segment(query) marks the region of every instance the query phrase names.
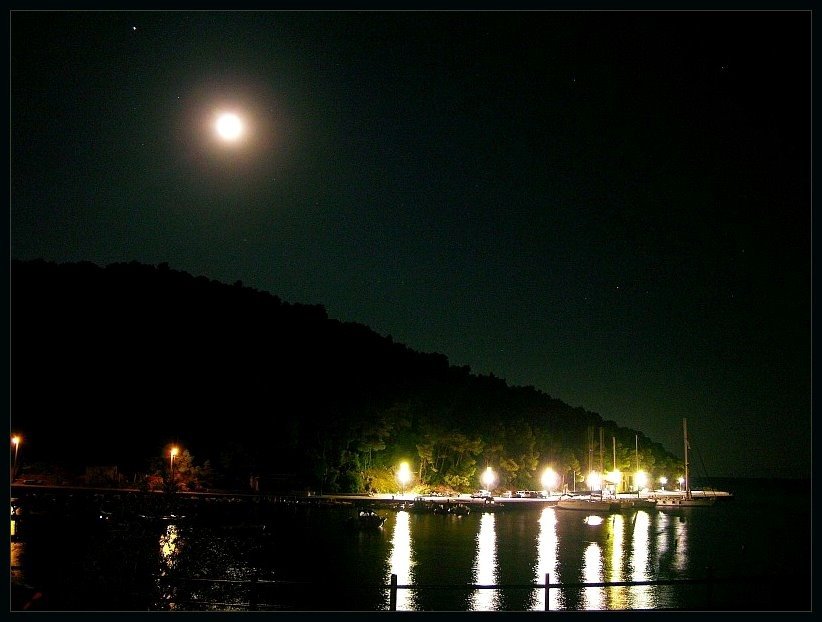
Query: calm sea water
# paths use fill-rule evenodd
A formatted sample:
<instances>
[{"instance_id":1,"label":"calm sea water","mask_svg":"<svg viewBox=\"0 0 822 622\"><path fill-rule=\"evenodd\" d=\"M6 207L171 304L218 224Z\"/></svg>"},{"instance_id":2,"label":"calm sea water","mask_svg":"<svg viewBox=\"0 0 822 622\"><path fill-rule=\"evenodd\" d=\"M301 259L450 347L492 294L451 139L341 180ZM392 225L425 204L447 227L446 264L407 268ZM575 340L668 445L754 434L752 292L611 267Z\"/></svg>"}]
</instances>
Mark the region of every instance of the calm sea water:
<instances>
[{"instance_id":1,"label":"calm sea water","mask_svg":"<svg viewBox=\"0 0 822 622\"><path fill-rule=\"evenodd\" d=\"M551 610L631 610L640 609L761 610L811 611L811 513L810 482L766 482L731 480L715 484L736 496L713 507L668 512L639 510L599 516L541 506L493 513L474 512L462 517L380 510L388 518L381 529L363 530L349 525L354 509L281 505L263 521L235 520L206 525L187 518L147 526L99 525L91 529L76 521L55 521L11 543L11 581L35 587L43 594L36 606L56 611L245 611L255 603L260 610L377 611L388 610L391 574L397 576L398 591L396 609L418 611L522 611L546 609L545 575L549 575L548 606ZM569 585L577 583L698 579L713 578L713 583L585 587ZM507 586L494 589L470 589L470 585Z\"/></svg>"}]
</instances>

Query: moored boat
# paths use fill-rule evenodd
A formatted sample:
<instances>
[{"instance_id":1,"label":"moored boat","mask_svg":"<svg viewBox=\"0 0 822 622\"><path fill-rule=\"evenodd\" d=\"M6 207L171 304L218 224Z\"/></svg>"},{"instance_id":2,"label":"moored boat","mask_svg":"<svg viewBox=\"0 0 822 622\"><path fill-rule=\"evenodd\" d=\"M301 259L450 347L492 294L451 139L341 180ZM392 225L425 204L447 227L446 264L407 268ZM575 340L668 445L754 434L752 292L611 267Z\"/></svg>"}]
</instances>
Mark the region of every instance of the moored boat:
<instances>
[{"instance_id":1,"label":"moored boat","mask_svg":"<svg viewBox=\"0 0 822 622\"><path fill-rule=\"evenodd\" d=\"M714 505L716 498L711 496L701 497L686 496L670 496L658 497L656 501L656 507L662 510L669 509L675 509L689 507L708 507Z\"/></svg>"},{"instance_id":2,"label":"moored boat","mask_svg":"<svg viewBox=\"0 0 822 622\"><path fill-rule=\"evenodd\" d=\"M716 500L716 496L704 494L698 497L693 495L690 487L689 474L689 446L687 430L687 420L683 418L684 458L684 493L680 495L663 495L656 498L656 507L662 510L679 509L693 507L708 507L713 506Z\"/></svg>"},{"instance_id":3,"label":"moored boat","mask_svg":"<svg viewBox=\"0 0 822 622\"><path fill-rule=\"evenodd\" d=\"M456 504L450 508L450 513L456 515L464 516L470 514L470 509L467 505L463 504Z\"/></svg>"},{"instance_id":4,"label":"moored boat","mask_svg":"<svg viewBox=\"0 0 822 622\"><path fill-rule=\"evenodd\" d=\"M657 507L657 499L643 498L636 497L634 498L621 498L618 500L619 508L622 510L649 509L653 509Z\"/></svg>"},{"instance_id":5,"label":"moored boat","mask_svg":"<svg viewBox=\"0 0 822 622\"><path fill-rule=\"evenodd\" d=\"M355 522L362 528L380 528L386 520L386 517L378 514L372 510L361 510Z\"/></svg>"},{"instance_id":6,"label":"moored boat","mask_svg":"<svg viewBox=\"0 0 822 622\"><path fill-rule=\"evenodd\" d=\"M602 512L609 513L620 509L619 501L607 499L601 499L579 498L567 497L558 499L556 506L559 509L595 512Z\"/></svg>"},{"instance_id":7,"label":"moored boat","mask_svg":"<svg viewBox=\"0 0 822 622\"><path fill-rule=\"evenodd\" d=\"M430 513L433 508L433 503L425 499L424 497L418 496L410 503L406 507L406 511L413 513Z\"/></svg>"}]
</instances>

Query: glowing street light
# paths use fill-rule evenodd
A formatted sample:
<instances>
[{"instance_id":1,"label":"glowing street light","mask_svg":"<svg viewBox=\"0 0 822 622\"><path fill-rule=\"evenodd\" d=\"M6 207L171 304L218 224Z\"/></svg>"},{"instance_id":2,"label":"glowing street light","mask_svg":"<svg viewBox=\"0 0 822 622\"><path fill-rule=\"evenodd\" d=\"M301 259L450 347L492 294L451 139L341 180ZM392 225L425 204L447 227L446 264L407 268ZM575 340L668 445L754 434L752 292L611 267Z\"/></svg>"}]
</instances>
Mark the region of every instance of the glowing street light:
<instances>
[{"instance_id":1,"label":"glowing street light","mask_svg":"<svg viewBox=\"0 0 822 622\"><path fill-rule=\"evenodd\" d=\"M544 490L547 490L549 493L556 489L557 484L559 479L557 474L551 467L547 467L543 473L541 480L542 485Z\"/></svg>"},{"instance_id":2,"label":"glowing street light","mask_svg":"<svg viewBox=\"0 0 822 622\"><path fill-rule=\"evenodd\" d=\"M605 481L613 485L613 492L617 493L621 486L622 474L619 470L613 470L605 475Z\"/></svg>"},{"instance_id":3,"label":"glowing street light","mask_svg":"<svg viewBox=\"0 0 822 622\"><path fill-rule=\"evenodd\" d=\"M484 485L485 489L490 491L496 479L493 469L489 466L487 467L482 476L482 481Z\"/></svg>"},{"instance_id":4,"label":"glowing street light","mask_svg":"<svg viewBox=\"0 0 822 622\"><path fill-rule=\"evenodd\" d=\"M663 476L659 478L659 482L661 486L661 489L664 491L666 485L668 480L667 479L667 478Z\"/></svg>"},{"instance_id":5,"label":"glowing street light","mask_svg":"<svg viewBox=\"0 0 822 622\"><path fill-rule=\"evenodd\" d=\"M683 489L684 481L684 477L680 477L677 479L679 486L679 490L682 491Z\"/></svg>"},{"instance_id":6,"label":"glowing street light","mask_svg":"<svg viewBox=\"0 0 822 622\"><path fill-rule=\"evenodd\" d=\"M646 473L642 471L637 471L634 475L634 482L636 489L638 492L646 487L648 482L648 477Z\"/></svg>"},{"instance_id":7,"label":"glowing street light","mask_svg":"<svg viewBox=\"0 0 822 622\"><path fill-rule=\"evenodd\" d=\"M601 478L600 474L596 471L591 471L588 476L587 480L589 491L600 490L601 488Z\"/></svg>"},{"instance_id":8,"label":"glowing street light","mask_svg":"<svg viewBox=\"0 0 822 622\"><path fill-rule=\"evenodd\" d=\"M17 463L19 446L22 440L19 435L15 435L11 437L11 441L14 446L14 457L12 473L12 482L16 476L17 468Z\"/></svg>"},{"instance_id":9,"label":"glowing street light","mask_svg":"<svg viewBox=\"0 0 822 622\"><path fill-rule=\"evenodd\" d=\"M400 466L399 470L397 474L397 478L401 486L401 494L404 495L405 493L405 487L411 479L412 475L407 462L403 462Z\"/></svg>"},{"instance_id":10,"label":"glowing street light","mask_svg":"<svg viewBox=\"0 0 822 622\"><path fill-rule=\"evenodd\" d=\"M174 457L178 454L179 450L177 446L172 446L169 451L170 455L170 475L172 486L174 482Z\"/></svg>"}]
</instances>

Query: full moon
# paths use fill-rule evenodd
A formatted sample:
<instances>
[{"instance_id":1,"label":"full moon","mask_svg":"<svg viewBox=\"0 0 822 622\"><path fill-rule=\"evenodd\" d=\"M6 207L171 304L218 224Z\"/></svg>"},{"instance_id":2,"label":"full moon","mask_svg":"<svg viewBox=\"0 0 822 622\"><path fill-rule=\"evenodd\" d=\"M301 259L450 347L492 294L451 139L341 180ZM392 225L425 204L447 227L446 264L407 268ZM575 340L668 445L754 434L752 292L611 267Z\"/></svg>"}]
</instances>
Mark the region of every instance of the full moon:
<instances>
[{"instance_id":1,"label":"full moon","mask_svg":"<svg viewBox=\"0 0 822 622\"><path fill-rule=\"evenodd\" d=\"M235 113L222 113L217 118L215 126L216 131L219 137L226 141L233 142L241 137L244 129L242 121Z\"/></svg>"}]
</instances>

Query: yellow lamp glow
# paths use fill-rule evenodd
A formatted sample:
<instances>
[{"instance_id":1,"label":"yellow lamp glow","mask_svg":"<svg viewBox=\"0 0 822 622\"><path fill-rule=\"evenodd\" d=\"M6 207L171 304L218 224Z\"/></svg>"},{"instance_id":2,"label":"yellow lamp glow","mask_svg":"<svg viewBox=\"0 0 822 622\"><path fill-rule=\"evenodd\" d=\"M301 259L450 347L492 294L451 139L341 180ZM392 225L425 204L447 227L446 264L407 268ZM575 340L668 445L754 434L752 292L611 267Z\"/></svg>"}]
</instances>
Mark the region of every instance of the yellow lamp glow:
<instances>
[{"instance_id":1,"label":"yellow lamp glow","mask_svg":"<svg viewBox=\"0 0 822 622\"><path fill-rule=\"evenodd\" d=\"M556 489L557 484L559 480L558 474L550 467L549 467L544 470L541 481L543 488L548 491L552 491Z\"/></svg>"},{"instance_id":2,"label":"yellow lamp glow","mask_svg":"<svg viewBox=\"0 0 822 622\"><path fill-rule=\"evenodd\" d=\"M482 476L482 481L486 490L490 490L496 478L496 477L491 466L487 467Z\"/></svg>"},{"instance_id":3,"label":"yellow lamp glow","mask_svg":"<svg viewBox=\"0 0 822 622\"><path fill-rule=\"evenodd\" d=\"M622 473L617 470L609 472L605 475L605 479L608 483L617 484L621 482L622 477Z\"/></svg>"},{"instance_id":4,"label":"yellow lamp glow","mask_svg":"<svg viewBox=\"0 0 822 622\"><path fill-rule=\"evenodd\" d=\"M397 473L397 478L402 488L402 495L405 491L405 486L410 482L412 475L409 466L407 462L402 462Z\"/></svg>"},{"instance_id":5,"label":"yellow lamp glow","mask_svg":"<svg viewBox=\"0 0 822 622\"><path fill-rule=\"evenodd\" d=\"M174 457L178 454L179 450L177 446L172 446L169 451L170 455L170 478L173 485L174 479Z\"/></svg>"},{"instance_id":6,"label":"yellow lamp glow","mask_svg":"<svg viewBox=\"0 0 822 622\"><path fill-rule=\"evenodd\" d=\"M14 460L13 464L11 477L13 481L16 476L17 470L17 462L19 446L22 440L19 435L15 435L11 437L11 441L14 445Z\"/></svg>"},{"instance_id":7,"label":"yellow lamp glow","mask_svg":"<svg viewBox=\"0 0 822 622\"><path fill-rule=\"evenodd\" d=\"M642 471L637 471L634 475L634 482L637 490L640 490L646 487L648 483L648 477L646 473Z\"/></svg>"}]
</instances>

